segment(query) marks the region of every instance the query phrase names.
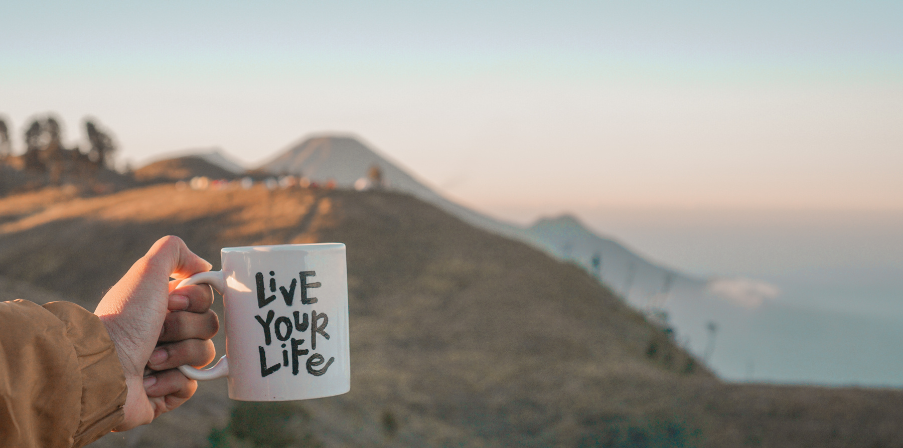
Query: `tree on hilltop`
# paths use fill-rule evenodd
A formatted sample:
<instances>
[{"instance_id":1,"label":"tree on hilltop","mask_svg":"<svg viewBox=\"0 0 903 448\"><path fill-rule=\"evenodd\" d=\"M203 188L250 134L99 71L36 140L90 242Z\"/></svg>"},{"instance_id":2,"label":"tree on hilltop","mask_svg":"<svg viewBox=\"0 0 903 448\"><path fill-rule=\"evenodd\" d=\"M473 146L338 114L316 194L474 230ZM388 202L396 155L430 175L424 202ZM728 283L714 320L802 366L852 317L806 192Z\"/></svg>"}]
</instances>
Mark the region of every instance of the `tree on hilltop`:
<instances>
[{"instance_id":1,"label":"tree on hilltop","mask_svg":"<svg viewBox=\"0 0 903 448\"><path fill-rule=\"evenodd\" d=\"M11 142L9 136L9 129L5 121L0 117L0 161L4 160L11 155Z\"/></svg>"},{"instance_id":2,"label":"tree on hilltop","mask_svg":"<svg viewBox=\"0 0 903 448\"><path fill-rule=\"evenodd\" d=\"M63 127L60 121L53 116L35 117L26 128L24 135L25 139L25 152L23 159L25 168L31 171L48 175L45 180L51 184L58 184L76 179L88 179L93 177L98 165L91 161L87 154L83 154L78 147L67 148L63 142ZM104 141L96 136L91 141Z\"/></svg>"},{"instance_id":3,"label":"tree on hilltop","mask_svg":"<svg viewBox=\"0 0 903 448\"><path fill-rule=\"evenodd\" d=\"M54 146L59 147L61 143L62 131L61 126L57 120L51 116L48 116L43 123L43 129L44 133L43 136L45 140L45 147Z\"/></svg>"},{"instance_id":4,"label":"tree on hilltop","mask_svg":"<svg viewBox=\"0 0 903 448\"><path fill-rule=\"evenodd\" d=\"M44 171L45 167L41 159L40 153L43 147L42 142L42 137L43 131L40 119L34 119L26 129L24 135L25 145L24 164L26 169L37 171Z\"/></svg>"},{"instance_id":5,"label":"tree on hilltop","mask_svg":"<svg viewBox=\"0 0 903 448\"><path fill-rule=\"evenodd\" d=\"M85 133L90 145L84 152L77 146L67 147L64 141L62 121L51 115L37 116L29 122L24 131L25 151L21 159L25 169L31 172L32 185L61 185L65 183L71 183L87 185L94 187L103 168L111 164L113 154L116 150L116 146L110 133L91 118L85 118Z\"/></svg>"},{"instance_id":6,"label":"tree on hilltop","mask_svg":"<svg viewBox=\"0 0 903 448\"><path fill-rule=\"evenodd\" d=\"M25 131L26 148L25 161L26 168L41 172L47 172L51 183L58 184L61 180L66 167L66 155L69 151L63 147L62 138L62 127L59 121L51 115L44 118L35 118Z\"/></svg>"},{"instance_id":7,"label":"tree on hilltop","mask_svg":"<svg viewBox=\"0 0 903 448\"><path fill-rule=\"evenodd\" d=\"M91 146L88 154L89 158L100 167L106 166L112 162L112 156L117 148L111 136L106 132L100 129L90 118L85 121L86 132Z\"/></svg>"},{"instance_id":8,"label":"tree on hilltop","mask_svg":"<svg viewBox=\"0 0 903 448\"><path fill-rule=\"evenodd\" d=\"M53 116L47 117L42 126L42 137L44 149L44 158L45 164L52 166L56 168L59 164L61 158L61 154L64 148L62 146L62 129L60 124Z\"/></svg>"}]
</instances>

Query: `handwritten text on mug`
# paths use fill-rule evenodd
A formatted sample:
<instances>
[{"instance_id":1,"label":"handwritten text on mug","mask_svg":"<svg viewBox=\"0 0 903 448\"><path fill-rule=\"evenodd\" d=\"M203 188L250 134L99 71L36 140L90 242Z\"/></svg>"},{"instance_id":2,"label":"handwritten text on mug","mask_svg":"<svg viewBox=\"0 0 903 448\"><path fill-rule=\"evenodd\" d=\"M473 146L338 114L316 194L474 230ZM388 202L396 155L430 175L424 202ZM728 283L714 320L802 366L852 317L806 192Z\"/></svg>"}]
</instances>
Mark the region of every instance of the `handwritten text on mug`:
<instances>
[{"instance_id":1,"label":"handwritten text on mug","mask_svg":"<svg viewBox=\"0 0 903 448\"><path fill-rule=\"evenodd\" d=\"M318 336L328 340L330 336L325 330L329 321L327 313L293 311L290 316L277 316L272 308L263 315L254 316L264 331L264 341L266 346L270 346L274 338L281 342L282 354L282 363L277 363L271 366L267 366L265 346L259 346L261 372L262 378L274 373L284 366L288 368L290 356L292 361L292 374L297 375L300 370L299 357L309 354L309 349L302 349L305 339L291 337L296 330L296 335L301 336L310 328L310 350L316 350ZM284 286L278 286L278 290L287 307L293 307L296 287L300 286L300 305L311 305L318 302L317 297L311 297L308 289L321 287L321 282L307 283L308 277L316 277L316 271L303 271L299 273L300 280L293 278L287 290ZM262 309L277 300L277 287L274 271L269 271L270 278L267 286L262 272L256 273L256 280L258 307ZM306 369L309 374L316 376L324 375L334 360L331 356L327 362L321 354L313 353L306 361ZM266 287L269 286L269 294Z\"/></svg>"}]
</instances>

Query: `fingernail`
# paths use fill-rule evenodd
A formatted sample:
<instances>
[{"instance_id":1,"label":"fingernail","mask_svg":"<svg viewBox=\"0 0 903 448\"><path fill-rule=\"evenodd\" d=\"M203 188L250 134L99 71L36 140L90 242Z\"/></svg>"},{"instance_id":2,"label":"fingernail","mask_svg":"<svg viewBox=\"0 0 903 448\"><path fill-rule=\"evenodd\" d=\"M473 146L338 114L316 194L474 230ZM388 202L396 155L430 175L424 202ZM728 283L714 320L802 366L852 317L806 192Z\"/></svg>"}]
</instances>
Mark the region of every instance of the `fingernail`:
<instances>
[{"instance_id":1,"label":"fingernail","mask_svg":"<svg viewBox=\"0 0 903 448\"><path fill-rule=\"evenodd\" d=\"M157 365L161 363L167 359L168 355L167 351L161 348L157 348L152 354L149 359L149 363Z\"/></svg>"},{"instance_id":2,"label":"fingernail","mask_svg":"<svg viewBox=\"0 0 903 448\"><path fill-rule=\"evenodd\" d=\"M187 296L181 295L173 295L169 297L170 307L171 310L183 310L187 309L189 305L189 300Z\"/></svg>"},{"instance_id":3,"label":"fingernail","mask_svg":"<svg viewBox=\"0 0 903 448\"><path fill-rule=\"evenodd\" d=\"M148 376L143 378L143 385L145 389L149 388L157 382L157 377L155 376Z\"/></svg>"}]
</instances>

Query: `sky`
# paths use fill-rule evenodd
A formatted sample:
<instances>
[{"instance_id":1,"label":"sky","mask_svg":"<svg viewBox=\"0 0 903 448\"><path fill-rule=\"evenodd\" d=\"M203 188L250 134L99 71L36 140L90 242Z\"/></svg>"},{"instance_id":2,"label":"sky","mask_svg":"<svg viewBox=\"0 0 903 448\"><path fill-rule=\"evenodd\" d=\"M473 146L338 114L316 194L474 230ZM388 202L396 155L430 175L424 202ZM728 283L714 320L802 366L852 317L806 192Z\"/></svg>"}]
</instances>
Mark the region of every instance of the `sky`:
<instances>
[{"instance_id":1,"label":"sky","mask_svg":"<svg viewBox=\"0 0 903 448\"><path fill-rule=\"evenodd\" d=\"M903 209L903 3L898 1L626 2L583 1L337 2L35 2L6 3L0 28L0 115L13 125L18 152L22 150L21 134L31 117L53 112L64 121L69 142L81 140L83 117L92 116L113 133L121 149L118 158L137 166L159 154L183 149L218 147L249 165L258 164L311 133L351 132L451 197L495 216L526 224L540 215L569 211L585 216L605 215L605 210L675 211L695 210L860 211L879 213Z\"/></svg>"},{"instance_id":2,"label":"sky","mask_svg":"<svg viewBox=\"0 0 903 448\"><path fill-rule=\"evenodd\" d=\"M525 225L540 217L570 212L602 235L611 236L650 260L695 276L744 277L766 282L780 290L781 321L797 319L792 325L762 327L786 350L765 344L760 351L787 369L806 365L784 357L800 339L800 323L846 325L852 342L867 342L850 352L872 353L877 346L867 330L881 319L903 323L903 78L903 1L569 1L224 1L0 1L0 118L12 125L15 151L23 151L22 135L30 120L52 113L62 120L68 143L84 145L83 120L90 116L113 134L119 146L118 161L137 167L165 153L217 147L253 168L313 133L351 133L451 199L498 218ZM801 309L866 317L863 321L803 319ZM745 333L736 340L759 340Z\"/></svg>"}]
</instances>

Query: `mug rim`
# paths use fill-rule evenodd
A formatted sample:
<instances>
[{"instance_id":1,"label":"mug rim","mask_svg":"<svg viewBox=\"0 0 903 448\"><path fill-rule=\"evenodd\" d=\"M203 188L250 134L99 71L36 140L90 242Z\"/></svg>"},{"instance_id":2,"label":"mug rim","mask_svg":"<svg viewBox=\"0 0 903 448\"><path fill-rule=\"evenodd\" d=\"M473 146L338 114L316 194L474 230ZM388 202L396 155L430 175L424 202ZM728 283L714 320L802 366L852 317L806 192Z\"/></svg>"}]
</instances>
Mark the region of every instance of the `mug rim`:
<instances>
[{"instance_id":1,"label":"mug rim","mask_svg":"<svg viewBox=\"0 0 903 448\"><path fill-rule=\"evenodd\" d=\"M221 249L221 253L248 252L270 252L296 250L300 249L320 251L325 250L345 248L345 243L338 243L330 242L328 243L289 244L269 245L241 246L235 247L226 247Z\"/></svg>"}]
</instances>

